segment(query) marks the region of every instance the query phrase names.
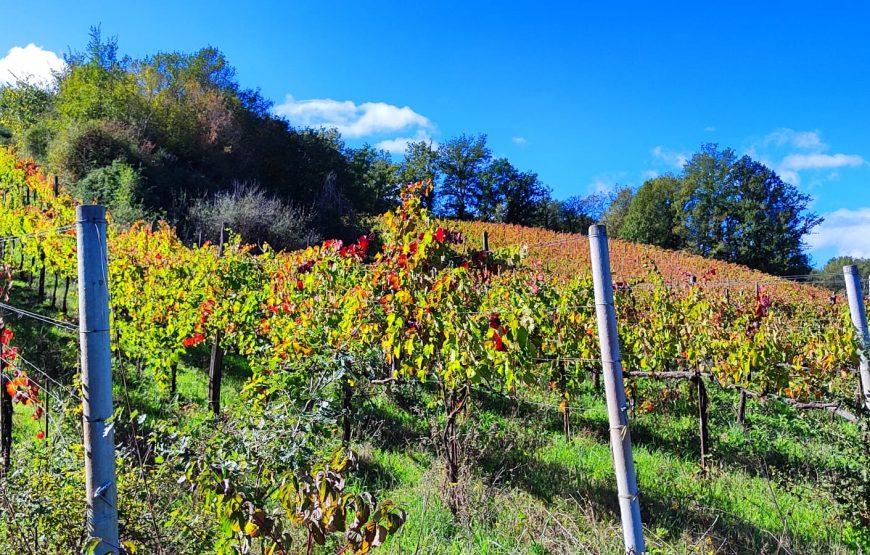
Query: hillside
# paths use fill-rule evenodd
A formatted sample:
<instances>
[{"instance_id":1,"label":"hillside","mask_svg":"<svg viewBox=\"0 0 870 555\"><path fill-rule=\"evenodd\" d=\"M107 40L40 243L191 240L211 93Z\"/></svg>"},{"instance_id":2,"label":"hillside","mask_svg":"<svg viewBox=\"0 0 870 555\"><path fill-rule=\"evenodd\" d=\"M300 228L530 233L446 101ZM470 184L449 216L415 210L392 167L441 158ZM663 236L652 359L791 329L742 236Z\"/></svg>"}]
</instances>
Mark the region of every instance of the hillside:
<instances>
[{"instance_id":1,"label":"hillside","mask_svg":"<svg viewBox=\"0 0 870 555\"><path fill-rule=\"evenodd\" d=\"M814 302L829 301L831 291L812 285L812 276L803 276L809 283L777 277L736 264L702 257L686 252L663 249L658 247L609 238L611 269L615 282L636 282L645 280L648 276L651 264L659 271L667 282L688 285L692 276L707 282L708 287L754 292L756 283L774 298L788 299L803 298ZM559 276L568 277L591 271L588 236L581 234L562 233L540 228L495 223L459 221L451 220L450 226L462 232L470 245L481 248L483 231L487 232L491 250L506 246L525 246L530 257L543 263L544 270Z\"/></svg>"},{"instance_id":2,"label":"hillside","mask_svg":"<svg viewBox=\"0 0 870 555\"><path fill-rule=\"evenodd\" d=\"M233 236L221 246L184 244L170 226L138 224L109 232L107 273L112 315L118 507L121 541L139 553L302 554L620 553L622 544L606 408L599 383L601 360L585 238L511 227L439 222L422 205L427 186L414 183L403 192L401 205L378 219L377 232L350 243L328 241L294 253L256 253ZM727 265L699 277L699 287L671 287L683 267L706 273L708 266L677 254L657 253L664 275L640 273L636 260L617 269L617 280L643 279L643 287L618 287L615 300L624 367L668 379L630 378L626 383L644 529L650 553L855 553L870 548L866 439L859 423L831 416L854 408L856 342L847 313L791 283L755 294L753 274ZM15 432L9 472L0 482L0 502L13 509L0 518L0 548L10 552L75 552L86 543L81 411L76 320L66 315L64 282L76 276L72 197L54 191L45 173L0 149L0 225L10 294L2 354L15 378ZM485 227L490 231L492 253L482 252L475 242ZM530 244L531 260L498 245ZM643 248L613 242L626 260ZM743 423L735 417L742 390L748 397ZM223 381L208 371L221 352ZM208 391L223 392L216 403Z\"/></svg>"}]
</instances>

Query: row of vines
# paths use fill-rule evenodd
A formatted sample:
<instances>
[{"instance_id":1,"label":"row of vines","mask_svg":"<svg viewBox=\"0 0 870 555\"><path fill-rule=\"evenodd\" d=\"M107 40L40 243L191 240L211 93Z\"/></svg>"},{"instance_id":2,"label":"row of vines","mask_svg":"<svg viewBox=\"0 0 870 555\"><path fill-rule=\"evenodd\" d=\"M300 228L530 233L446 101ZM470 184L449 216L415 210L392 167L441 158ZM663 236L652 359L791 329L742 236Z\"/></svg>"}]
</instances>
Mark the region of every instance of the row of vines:
<instances>
[{"instance_id":1,"label":"row of vines","mask_svg":"<svg viewBox=\"0 0 870 555\"><path fill-rule=\"evenodd\" d=\"M255 540L268 553L289 553L293 527L304 527L307 550L339 532L347 552L365 553L402 527L406 514L391 503L345 492L345 474L352 466L350 423L358 391L399 381L421 381L438 391L444 410L441 434L448 484L457 482L461 447L456 430L476 386L509 393L520 387L548 388L557 395L566 416L581 384L600 369L593 291L586 244L577 240L557 255L573 260L568 272L547 249L563 238L545 238L528 248L517 241L523 236L490 236L494 245L509 245L486 250L476 246L478 226L436 220L422 205L428 184L413 184L404 189L400 206L382 216L370 233L348 243L332 240L291 254L248 246L231 236L224 245L184 245L170 226L139 224L109 231L109 275L114 345L118 359L136 361L163 391L171 390L176 369L187 354L212 343L243 358L251 371L241 394L247 421L268 427L270 414L291 409L305 415L294 428L274 432L293 446L306 429L310 439L325 433L317 414L332 414L342 423L333 430L344 447L333 456L300 469L308 451L280 451L253 448L244 429L233 435L211 434L205 449L194 450L177 441L159 459L177 471L179 488L192 488L221 526L216 550L245 552ZM674 268L659 269L655 257L632 251L634 270L619 262L628 249L618 242L611 255L618 273L615 295L624 368L633 373L700 372L722 385L802 400L824 399L851 403L855 384L856 338L844 303L829 303L826 294L807 286L789 285L775 291L722 288L737 271L719 264L687 269L697 278L675 285ZM74 198L54 188L46 175L11 151L0 149L0 235L20 238L3 244L2 259L11 267L24 256L62 278L75 277ZM261 465L255 483L246 478L245 466Z\"/></svg>"}]
</instances>

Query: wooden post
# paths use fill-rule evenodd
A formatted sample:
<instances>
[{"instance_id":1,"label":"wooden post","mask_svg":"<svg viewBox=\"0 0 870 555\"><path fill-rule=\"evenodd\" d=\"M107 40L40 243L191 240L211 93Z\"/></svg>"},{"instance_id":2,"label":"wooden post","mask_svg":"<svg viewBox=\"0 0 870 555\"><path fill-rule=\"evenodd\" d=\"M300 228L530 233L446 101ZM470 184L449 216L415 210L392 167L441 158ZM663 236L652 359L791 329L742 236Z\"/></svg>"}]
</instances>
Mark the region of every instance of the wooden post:
<instances>
[{"instance_id":1,"label":"wooden post","mask_svg":"<svg viewBox=\"0 0 870 555\"><path fill-rule=\"evenodd\" d=\"M176 362L171 365L170 386L170 396L174 396L177 391L177 368L178 364Z\"/></svg>"},{"instance_id":2,"label":"wooden post","mask_svg":"<svg viewBox=\"0 0 870 555\"><path fill-rule=\"evenodd\" d=\"M89 535L101 541L92 552L96 555L118 554L119 550L114 431L106 422L113 414L108 283L105 207L97 205L77 206L76 216L81 364L83 407L83 437L86 482L87 526Z\"/></svg>"},{"instance_id":3,"label":"wooden post","mask_svg":"<svg viewBox=\"0 0 870 555\"><path fill-rule=\"evenodd\" d=\"M68 294L70 286L70 278L68 275L65 279L64 292L63 294L62 309L63 314L66 315L68 308Z\"/></svg>"},{"instance_id":4,"label":"wooden post","mask_svg":"<svg viewBox=\"0 0 870 555\"><path fill-rule=\"evenodd\" d=\"M37 295L38 299L43 299L45 295L45 284L46 272L44 260L45 256L44 252L40 252L40 264L38 284Z\"/></svg>"},{"instance_id":5,"label":"wooden post","mask_svg":"<svg viewBox=\"0 0 870 555\"><path fill-rule=\"evenodd\" d=\"M53 273L53 277L54 277L52 289L51 300L51 305L56 308L57 294L58 285L59 281L59 276L57 273Z\"/></svg>"},{"instance_id":6,"label":"wooden post","mask_svg":"<svg viewBox=\"0 0 870 555\"><path fill-rule=\"evenodd\" d=\"M843 266L844 276L852 323L856 330L858 336L860 360L859 373L863 407L866 411L870 411L870 338L860 279L856 265Z\"/></svg>"},{"instance_id":7,"label":"wooden post","mask_svg":"<svg viewBox=\"0 0 870 555\"><path fill-rule=\"evenodd\" d=\"M706 474L707 468L706 461L708 454L709 435L708 434L708 398L703 379L699 373L691 380L694 381L697 389L699 417L700 459L701 468Z\"/></svg>"},{"instance_id":8,"label":"wooden post","mask_svg":"<svg viewBox=\"0 0 870 555\"><path fill-rule=\"evenodd\" d=\"M342 393L341 397L342 405L342 423L343 427L342 436L342 444L346 449L350 448L352 425L352 401L353 389L350 385L347 377L342 377Z\"/></svg>"},{"instance_id":9,"label":"wooden post","mask_svg":"<svg viewBox=\"0 0 870 555\"><path fill-rule=\"evenodd\" d=\"M0 357L0 453L2 453L2 472L4 476L10 467L11 459L12 433L13 400L6 390L7 384L10 380L10 376L6 375L9 368L5 355L5 352L1 351L4 356ZM0 336L5 332L5 326L0 323ZM6 348L0 345L1 350Z\"/></svg>"},{"instance_id":10,"label":"wooden post","mask_svg":"<svg viewBox=\"0 0 870 555\"><path fill-rule=\"evenodd\" d=\"M741 388L740 392L740 396L738 409L737 418L739 424L744 430L747 428L746 421L746 410L747 400L748 396L745 389Z\"/></svg>"},{"instance_id":11,"label":"wooden post","mask_svg":"<svg viewBox=\"0 0 870 555\"><path fill-rule=\"evenodd\" d=\"M489 240L488 233L487 231L483 231L482 236L482 249L483 251L488 253L490 251L489 244Z\"/></svg>"},{"instance_id":12,"label":"wooden post","mask_svg":"<svg viewBox=\"0 0 870 555\"><path fill-rule=\"evenodd\" d=\"M58 177L56 174L53 178L53 189L54 195L55 197L59 196L59 182Z\"/></svg>"},{"instance_id":13,"label":"wooden post","mask_svg":"<svg viewBox=\"0 0 870 555\"><path fill-rule=\"evenodd\" d=\"M218 415L220 411L220 391L221 387L224 353L220 346L221 338L221 334L219 330L215 335L215 337L212 345L209 368L208 397L209 406L214 414ZM218 251L218 257L222 257L224 248L225 234L224 230L222 226Z\"/></svg>"},{"instance_id":14,"label":"wooden post","mask_svg":"<svg viewBox=\"0 0 870 555\"><path fill-rule=\"evenodd\" d=\"M606 227L602 225L592 225L589 229L590 248L596 309L610 431L611 449L615 470L626 554L636 555L646 552L643 535L637 482L632 454L632 447L629 426L619 343L614 303Z\"/></svg>"}]
</instances>

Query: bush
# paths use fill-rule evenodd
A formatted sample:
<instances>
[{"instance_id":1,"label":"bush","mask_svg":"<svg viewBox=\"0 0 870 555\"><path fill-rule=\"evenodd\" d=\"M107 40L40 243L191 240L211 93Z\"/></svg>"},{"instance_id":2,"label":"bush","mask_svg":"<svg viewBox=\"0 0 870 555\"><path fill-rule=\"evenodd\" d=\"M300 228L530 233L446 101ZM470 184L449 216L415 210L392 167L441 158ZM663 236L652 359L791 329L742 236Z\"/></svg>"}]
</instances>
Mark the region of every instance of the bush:
<instances>
[{"instance_id":1,"label":"bush","mask_svg":"<svg viewBox=\"0 0 870 555\"><path fill-rule=\"evenodd\" d=\"M52 131L49 126L43 123L38 123L24 131L21 141L22 150L27 155L39 161L43 161L47 159L48 149L52 139Z\"/></svg>"},{"instance_id":2,"label":"bush","mask_svg":"<svg viewBox=\"0 0 870 555\"><path fill-rule=\"evenodd\" d=\"M137 170L121 160L114 160L109 167L104 167L93 170L77 183L75 187L75 195L84 202L94 202L106 206L111 213L115 222L121 225L125 225L137 220L144 219L146 214L141 205L141 179Z\"/></svg>"},{"instance_id":3,"label":"bush","mask_svg":"<svg viewBox=\"0 0 870 555\"><path fill-rule=\"evenodd\" d=\"M318 240L311 228L311 213L273 197L269 197L256 185L237 183L232 190L219 193L210 199L197 200L191 207L189 213L190 224L197 235L201 232L203 238L215 241L219 238L222 227L228 228L241 236L243 242L252 244L265 242L277 250L292 250L306 246Z\"/></svg>"},{"instance_id":4,"label":"bush","mask_svg":"<svg viewBox=\"0 0 870 555\"><path fill-rule=\"evenodd\" d=\"M110 166L117 160L130 164L136 164L138 148L137 142L132 131L115 122L99 121L93 121L75 125L61 131L49 147L48 158L54 171L63 177L66 182L75 183L87 176L93 170Z\"/></svg>"}]
</instances>

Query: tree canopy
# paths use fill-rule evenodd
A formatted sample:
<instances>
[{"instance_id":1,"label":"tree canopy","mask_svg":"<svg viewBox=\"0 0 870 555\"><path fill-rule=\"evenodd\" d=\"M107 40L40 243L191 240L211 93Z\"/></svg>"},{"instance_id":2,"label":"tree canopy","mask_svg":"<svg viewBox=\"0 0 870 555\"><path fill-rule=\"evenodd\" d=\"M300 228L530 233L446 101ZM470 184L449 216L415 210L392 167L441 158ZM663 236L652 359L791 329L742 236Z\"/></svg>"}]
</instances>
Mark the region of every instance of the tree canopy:
<instances>
[{"instance_id":1,"label":"tree canopy","mask_svg":"<svg viewBox=\"0 0 870 555\"><path fill-rule=\"evenodd\" d=\"M669 175L649 180L641 186L629 209L621 236L626 239L644 242L670 248L681 248L703 256L738 263L769 273L783 275L806 274L810 269L809 259L804 250L803 237L822 221L821 217L807 211L811 198L783 180L772 170L747 156L738 157L729 147L719 151L718 145L707 144L687 162L680 176Z\"/></svg>"}]
</instances>

